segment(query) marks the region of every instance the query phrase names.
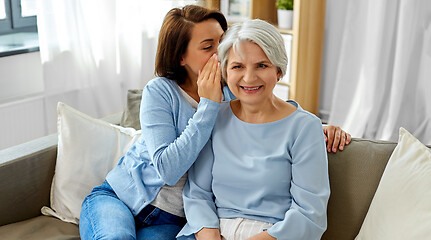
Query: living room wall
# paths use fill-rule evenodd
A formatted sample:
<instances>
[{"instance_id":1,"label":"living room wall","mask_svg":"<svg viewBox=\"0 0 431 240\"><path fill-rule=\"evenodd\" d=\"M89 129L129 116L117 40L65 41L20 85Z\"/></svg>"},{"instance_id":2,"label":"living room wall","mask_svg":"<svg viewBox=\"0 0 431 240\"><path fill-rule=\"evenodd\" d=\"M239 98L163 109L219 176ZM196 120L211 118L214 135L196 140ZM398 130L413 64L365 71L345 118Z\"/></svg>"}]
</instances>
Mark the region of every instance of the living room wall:
<instances>
[{"instance_id":1,"label":"living room wall","mask_svg":"<svg viewBox=\"0 0 431 240\"><path fill-rule=\"evenodd\" d=\"M46 135L44 120L44 112L42 94L44 89L43 82L42 66L39 52L28 53L16 55L0 58L0 71L1 75L0 84L0 130L1 134L0 143L0 149L15 145L21 143Z\"/></svg>"}]
</instances>

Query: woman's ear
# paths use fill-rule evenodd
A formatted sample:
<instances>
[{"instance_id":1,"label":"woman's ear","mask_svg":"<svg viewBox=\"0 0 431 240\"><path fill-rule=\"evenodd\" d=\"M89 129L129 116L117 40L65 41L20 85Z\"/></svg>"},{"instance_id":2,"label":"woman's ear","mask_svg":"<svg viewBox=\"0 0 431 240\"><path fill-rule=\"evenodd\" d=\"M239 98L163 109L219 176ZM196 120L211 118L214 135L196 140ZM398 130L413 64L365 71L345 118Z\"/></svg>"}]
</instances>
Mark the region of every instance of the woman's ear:
<instances>
[{"instance_id":1,"label":"woman's ear","mask_svg":"<svg viewBox=\"0 0 431 240\"><path fill-rule=\"evenodd\" d=\"M280 81L281 80L282 72L280 68L277 68L277 81Z\"/></svg>"}]
</instances>

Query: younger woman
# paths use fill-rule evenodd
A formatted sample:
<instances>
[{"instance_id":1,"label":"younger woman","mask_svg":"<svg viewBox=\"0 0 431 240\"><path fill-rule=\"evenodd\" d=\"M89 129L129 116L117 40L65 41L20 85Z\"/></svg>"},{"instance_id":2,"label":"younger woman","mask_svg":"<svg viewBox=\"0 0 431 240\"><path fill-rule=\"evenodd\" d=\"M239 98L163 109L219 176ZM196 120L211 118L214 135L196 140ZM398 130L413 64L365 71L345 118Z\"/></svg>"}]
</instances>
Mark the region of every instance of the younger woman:
<instances>
[{"instance_id":1,"label":"younger woman","mask_svg":"<svg viewBox=\"0 0 431 240\"><path fill-rule=\"evenodd\" d=\"M140 117L142 132L141 138L127 152L119 161L117 166L108 174L104 183L93 190L83 202L80 218L80 234L82 239L173 239L185 223L182 196L183 187L187 178L186 172L196 159L200 151L208 140L213 127L223 97L220 83L221 73L216 53L219 42L227 27L226 20L221 13L196 6L187 6L181 9L174 8L166 15L160 32L156 60L156 72L159 77L150 81L143 90ZM230 100L229 92L225 91L224 99Z\"/></svg>"}]
</instances>

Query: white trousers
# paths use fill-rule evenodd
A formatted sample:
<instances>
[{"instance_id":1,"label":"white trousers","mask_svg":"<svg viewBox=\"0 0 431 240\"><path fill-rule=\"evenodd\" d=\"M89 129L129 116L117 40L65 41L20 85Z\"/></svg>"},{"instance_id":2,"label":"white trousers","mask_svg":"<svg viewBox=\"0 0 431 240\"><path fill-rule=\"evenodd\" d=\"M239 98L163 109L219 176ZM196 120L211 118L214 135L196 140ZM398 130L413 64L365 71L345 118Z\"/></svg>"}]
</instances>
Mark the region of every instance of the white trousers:
<instances>
[{"instance_id":1,"label":"white trousers","mask_svg":"<svg viewBox=\"0 0 431 240\"><path fill-rule=\"evenodd\" d=\"M253 236L259 233L272 226L272 224L264 222L253 220L241 218L236 218L232 219L220 219L220 228L222 240L243 240Z\"/></svg>"}]
</instances>

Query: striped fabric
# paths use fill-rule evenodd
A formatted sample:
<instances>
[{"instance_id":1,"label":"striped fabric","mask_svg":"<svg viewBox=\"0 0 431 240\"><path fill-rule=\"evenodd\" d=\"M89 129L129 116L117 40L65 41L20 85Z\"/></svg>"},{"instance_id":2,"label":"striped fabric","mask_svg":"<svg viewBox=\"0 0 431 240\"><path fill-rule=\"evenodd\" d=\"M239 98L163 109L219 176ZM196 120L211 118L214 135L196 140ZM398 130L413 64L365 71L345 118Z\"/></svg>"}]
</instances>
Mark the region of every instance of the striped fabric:
<instances>
[{"instance_id":1,"label":"striped fabric","mask_svg":"<svg viewBox=\"0 0 431 240\"><path fill-rule=\"evenodd\" d=\"M253 220L242 218L226 219L222 218L220 221L220 228L222 240L243 240L253 236L259 233L272 226L272 224L264 222Z\"/></svg>"}]
</instances>

